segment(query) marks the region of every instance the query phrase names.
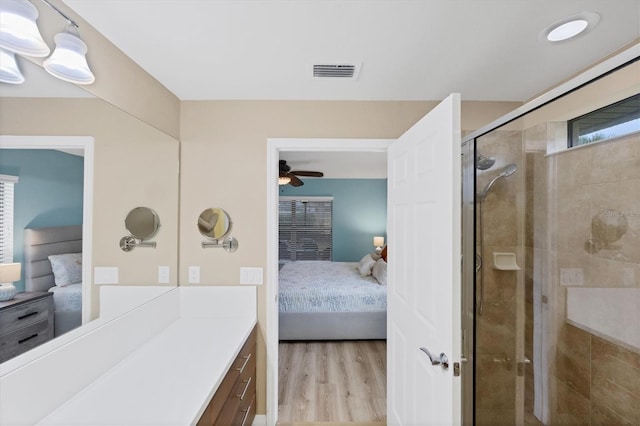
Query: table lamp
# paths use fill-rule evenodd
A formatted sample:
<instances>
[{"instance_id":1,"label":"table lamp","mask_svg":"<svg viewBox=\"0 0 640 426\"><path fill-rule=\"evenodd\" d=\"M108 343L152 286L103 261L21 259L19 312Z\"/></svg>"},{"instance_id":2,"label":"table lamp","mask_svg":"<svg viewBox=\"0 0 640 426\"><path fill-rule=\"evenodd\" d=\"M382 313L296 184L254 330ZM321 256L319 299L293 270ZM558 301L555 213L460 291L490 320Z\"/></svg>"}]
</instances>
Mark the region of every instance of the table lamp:
<instances>
[{"instance_id":1,"label":"table lamp","mask_svg":"<svg viewBox=\"0 0 640 426\"><path fill-rule=\"evenodd\" d=\"M16 289L13 283L20 280L21 276L21 263L5 263L0 265L0 301L5 301L13 299L16 293Z\"/></svg>"}]
</instances>

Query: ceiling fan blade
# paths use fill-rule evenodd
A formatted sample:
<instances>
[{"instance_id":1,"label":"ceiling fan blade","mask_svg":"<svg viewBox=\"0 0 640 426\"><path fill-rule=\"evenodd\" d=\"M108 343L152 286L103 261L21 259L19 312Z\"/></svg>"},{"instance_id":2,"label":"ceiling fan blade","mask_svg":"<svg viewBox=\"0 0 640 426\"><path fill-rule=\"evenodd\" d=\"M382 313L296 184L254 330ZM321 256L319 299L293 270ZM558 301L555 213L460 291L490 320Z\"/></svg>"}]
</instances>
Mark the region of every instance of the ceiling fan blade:
<instances>
[{"instance_id":1,"label":"ceiling fan blade","mask_svg":"<svg viewBox=\"0 0 640 426\"><path fill-rule=\"evenodd\" d=\"M290 173L287 173L287 176L291 178L291 182L290 180L289 184L295 187L298 187L304 185L303 181L298 178L294 175Z\"/></svg>"},{"instance_id":2,"label":"ceiling fan blade","mask_svg":"<svg viewBox=\"0 0 640 426\"><path fill-rule=\"evenodd\" d=\"M322 177L325 175L321 172L311 171L292 171L289 173L294 174L299 176L318 177Z\"/></svg>"}]
</instances>

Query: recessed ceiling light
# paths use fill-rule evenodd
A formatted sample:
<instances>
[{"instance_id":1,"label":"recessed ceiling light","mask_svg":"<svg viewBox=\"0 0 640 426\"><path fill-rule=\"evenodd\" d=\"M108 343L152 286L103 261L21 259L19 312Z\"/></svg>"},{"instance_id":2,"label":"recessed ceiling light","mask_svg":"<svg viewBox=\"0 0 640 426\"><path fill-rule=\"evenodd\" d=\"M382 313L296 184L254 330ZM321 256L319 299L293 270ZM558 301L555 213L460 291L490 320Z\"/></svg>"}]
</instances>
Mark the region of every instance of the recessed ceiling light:
<instances>
[{"instance_id":1,"label":"recessed ceiling light","mask_svg":"<svg viewBox=\"0 0 640 426\"><path fill-rule=\"evenodd\" d=\"M540 35L540 38L552 42L558 42L568 40L586 32L592 29L598 22L600 17L597 13L591 12L584 12L577 15L572 16L559 21L545 28Z\"/></svg>"}]
</instances>

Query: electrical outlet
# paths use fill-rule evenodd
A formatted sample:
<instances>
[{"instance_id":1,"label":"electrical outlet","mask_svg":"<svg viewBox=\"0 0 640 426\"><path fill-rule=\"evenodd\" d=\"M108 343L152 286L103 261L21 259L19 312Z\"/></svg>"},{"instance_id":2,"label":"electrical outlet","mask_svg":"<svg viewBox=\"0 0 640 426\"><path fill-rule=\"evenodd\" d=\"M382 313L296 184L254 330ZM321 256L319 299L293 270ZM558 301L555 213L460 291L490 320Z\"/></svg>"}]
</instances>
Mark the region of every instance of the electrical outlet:
<instances>
[{"instance_id":1,"label":"electrical outlet","mask_svg":"<svg viewBox=\"0 0 640 426\"><path fill-rule=\"evenodd\" d=\"M560 268L560 284L563 286L584 286L584 274L583 269L579 268Z\"/></svg>"},{"instance_id":2,"label":"electrical outlet","mask_svg":"<svg viewBox=\"0 0 640 426\"><path fill-rule=\"evenodd\" d=\"M189 266L188 271L188 283L191 284L199 284L200 282L200 267L198 266Z\"/></svg>"},{"instance_id":3,"label":"electrical outlet","mask_svg":"<svg viewBox=\"0 0 640 426\"><path fill-rule=\"evenodd\" d=\"M98 285L109 284L118 284L119 280L118 275L119 267L94 267L94 284Z\"/></svg>"},{"instance_id":4,"label":"electrical outlet","mask_svg":"<svg viewBox=\"0 0 640 426\"><path fill-rule=\"evenodd\" d=\"M259 267L240 267L240 284L261 285L263 284L263 268Z\"/></svg>"},{"instance_id":5,"label":"electrical outlet","mask_svg":"<svg viewBox=\"0 0 640 426\"><path fill-rule=\"evenodd\" d=\"M158 283L161 284L168 284L170 281L170 267L168 266L159 266L158 271Z\"/></svg>"}]
</instances>

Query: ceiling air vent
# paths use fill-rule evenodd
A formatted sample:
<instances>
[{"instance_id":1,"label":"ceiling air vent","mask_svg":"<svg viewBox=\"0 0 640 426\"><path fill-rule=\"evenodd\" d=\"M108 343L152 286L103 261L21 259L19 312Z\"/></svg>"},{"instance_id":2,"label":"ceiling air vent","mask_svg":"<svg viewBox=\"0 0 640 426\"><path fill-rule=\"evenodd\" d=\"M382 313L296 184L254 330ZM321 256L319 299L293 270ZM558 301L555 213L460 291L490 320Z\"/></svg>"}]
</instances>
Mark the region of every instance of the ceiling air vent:
<instances>
[{"instance_id":1,"label":"ceiling air vent","mask_svg":"<svg viewBox=\"0 0 640 426\"><path fill-rule=\"evenodd\" d=\"M358 66L351 64L313 64L313 78L357 78L359 70Z\"/></svg>"}]
</instances>

